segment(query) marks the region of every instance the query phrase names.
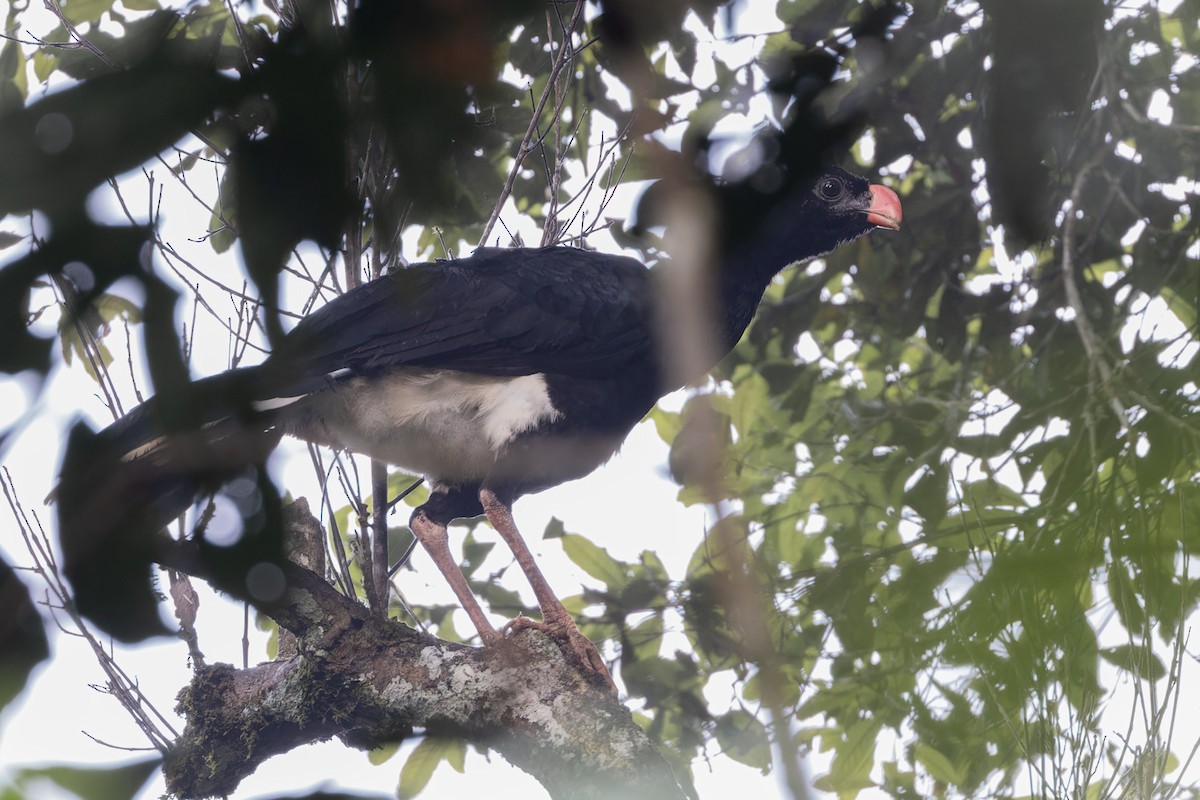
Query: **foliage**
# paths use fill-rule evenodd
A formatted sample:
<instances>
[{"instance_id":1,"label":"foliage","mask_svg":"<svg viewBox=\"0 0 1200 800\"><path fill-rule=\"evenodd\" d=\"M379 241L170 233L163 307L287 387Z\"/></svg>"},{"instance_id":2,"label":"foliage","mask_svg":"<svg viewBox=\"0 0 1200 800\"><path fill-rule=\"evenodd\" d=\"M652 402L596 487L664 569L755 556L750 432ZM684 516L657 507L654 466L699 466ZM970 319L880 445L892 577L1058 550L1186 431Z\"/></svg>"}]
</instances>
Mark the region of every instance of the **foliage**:
<instances>
[{"instance_id":1,"label":"foliage","mask_svg":"<svg viewBox=\"0 0 1200 800\"><path fill-rule=\"evenodd\" d=\"M573 19L570 3L362 3L332 18L328 4L296 2L257 16L214 0L171 15L152 0L68 0L44 47L5 42L0 59L0 247L29 246L0 270L0 370L49 369L52 345L27 330L33 282L82 261L95 277L79 301L94 300L101 319L61 337L68 360L116 319L143 327L156 390L185 385L171 294L149 292L140 312L105 290L122 276L157 285L144 268L146 245L166 264L175 258L151 225L100 226L86 215L87 196L104 180L157 158L182 182L215 162L221 185L208 210L214 252L239 244L268 339L279 335L280 273L297 267L301 241L316 241L329 266L316 283L356 282L409 259L450 255L481 242L507 242L494 227L499 209L537 221L547 244L612 238L658 259L664 243L602 219L616 183L666 176L707 179L730 149L722 134L741 114L767 115L774 130L725 162L732 178L760 178L789 163L778 154L835 143L900 191L906 215L901 235L861 241L776 281L747 337L679 411L654 411L684 503L719 503L720 514L683 575L670 575L649 549L633 564L559 525L547 533L594 582L567 607L589 611L583 633L620 649L620 676L643 721L683 776L707 746L761 770L814 748L833 755L816 787L848 797L872 785L893 796L1167 797L1198 793L1173 774L1194 751L1171 734L1188 629L1199 596L1190 561L1200 547L1200 391L1195 380L1200 291L1196 166L1200 161L1200 10L1193 4L1106 5L1082 0L893 4L829 0L778 0L779 31L752 37L754 57L746 67L709 59L701 41L727 29L731 9L713 0L601 1ZM354 505L332 515L334 540L349 554L335 570L345 591L364 591ZM431 739L403 766L403 792L416 793L443 757L461 769L462 749ZM1114 737L1106 703L1116 675L1133 683L1140 738ZM511 615L519 600L482 576L473 583L491 607ZM738 694L726 708L714 705L704 688L731 676ZM417 610L455 639L447 608ZM668 654L664 643L680 624L689 648ZM466 565L474 574L488 548L471 540ZM770 610L747 625L746 585L760 587L749 608ZM18 31L25 5L12 5L5 29ZM717 202L737 237L739 208ZM417 252L400 252L414 225Z\"/></svg>"},{"instance_id":2,"label":"foliage","mask_svg":"<svg viewBox=\"0 0 1200 800\"><path fill-rule=\"evenodd\" d=\"M110 800L114 798L133 797L161 762L155 757L108 768L90 769L78 767L55 766L23 769L14 777L13 786L0 788L0 796L7 800L18 800L33 794L39 782L47 782L84 800Z\"/></svg>"}]
</instances>

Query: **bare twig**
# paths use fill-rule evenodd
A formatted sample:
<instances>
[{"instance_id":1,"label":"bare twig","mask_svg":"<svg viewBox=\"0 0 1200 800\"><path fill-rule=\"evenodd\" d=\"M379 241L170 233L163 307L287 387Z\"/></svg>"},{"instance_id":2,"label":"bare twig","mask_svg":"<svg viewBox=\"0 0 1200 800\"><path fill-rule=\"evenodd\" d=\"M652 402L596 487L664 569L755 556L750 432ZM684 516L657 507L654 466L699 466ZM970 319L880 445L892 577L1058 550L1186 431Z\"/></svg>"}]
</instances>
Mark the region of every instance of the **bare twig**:
<instances>
[{"instance_id":1,"label":"bare twig","mask_svg":"<svg viewBox=\"0 0 1200 800\"><path fill-rule=\"evenodd\" d=\"M116 69L118 65L107 55L80 33L75 26L64 14L57 0L44 0L44 7L56 17L64 28L79 45L91 53L109 68Z\"/></svg>"},{"instance_id":2,"label":"bare twig","mask_svg":"<svg viewBox=\"0 0 1200 800\"><path fill-rule=\"evenodd\" d=\"M1076 228L1081 206L1082 193L1090 172L1099 164L1103 154L1097 156L1081 168L1075 179L1070 197L1070 208L1064 222L1061 268L1067 300L1074 313L1074 323L1091 366L1100 376L1102 389L1107 396L1111 408L1119 421L1128 431L1129 419L1127 412L1113 385L1113 373L1103 352L1103 346L1088 317L1076 280L1075 257Z\"/></svg>"},{"instance_id":3,"label":"bare twig","mask_svg":"<svg viewBox=\"0 0 1200 800\"><path fill-rule=\"evenodd\" d=\"M568 223L562 227L564 232L572 228L578 218L581 222L581 231L578 236L562 239L563 242L583 239L597 231L611 226L612 220L600 221L605 211L615 196L616 189L620 185L633 155L632 147L621 165L620 172L616 171L616 150L629 132L629 123L607 146L602 135L596 169L590 172L584 186L576 194L562 205L560 211L568 208L578 200L579 204ZM584 209L605 161L609 162L604 188L594 219L590 225L583 226Z\"/></svg>"},{"instance_id":4,"label":"bare twig","mask_svg":"<svg viewBox=\"0 0 1200 800\"><path fill-rule=\"evenodd\" d=\"M333 561L337 564L337 568L333 573L343 594L348 597L357 597L349 567L349 563L336 520L336 516L327 487L334 468L332 464L328 470L324 468L321 457L321 452L316 445L309 444L308 448L315 470L320 478L322 489L322 502L329 516L329 535L330 549L334 557Z\"/></svg>"},{"instance_id":5,"label":"bare twig","mask_svg":"<svg viewBox=\"0 0 1200 800\"><path fill-rule=\"evenodd\" d=\"M113 744L90 733L85 730L80 730L82 734L96 743L102 746L115 750L130 752L152 752L158 749L154 747L136 747Z\"/></svg>"},{"instance_id":6,"label":"bare twig","mask_svg":"<svg viewBox=\"0 0 1200 800\"><path fill-rule=\"evenodd\" d=\"M10 473L6 468L0 467L0 484L27 550L34 561L32 569L40 578L57 608L70 617L74 630L68 632L81 637L87 641L107 679L103 690L116 697L154 748L165 754L177 733L166 719L142 693L136 681L126 674L108 651L96 638L74 607L70 599L70 592L58 571L48 538L36 514L28 514L20 502Z\"/></svg>"},{"instance_id":7,"label":"bare twig","mask_svg":"<svg viewBox=\"0 0 1200 800\"><path fill-rule=\"evenodd\" d=\"M253 63L243 23L233 4L233 0L226 0L226 4L234 24L235 33L239 43L247 67L253 67Z\"/></svg>"},{"instance_id":8,"label":"bare twig","mask_svg":"<svg viewBox=\"0 0 1200 800\"><path fill-rule=\"evenodd\" d=\"M513 163L504 186L486 223L479 241L480 246L485 246L505 203L511 194L518 174L526 156L535 149L534 139L542 113L563 69L572 62L575 52L571 47L571 37L582 15L584 2L576 2L572 16L564 29L564 38L555 55L546 85L533 111L528 128L514 156Z\"/></svg>"}]
</instances>

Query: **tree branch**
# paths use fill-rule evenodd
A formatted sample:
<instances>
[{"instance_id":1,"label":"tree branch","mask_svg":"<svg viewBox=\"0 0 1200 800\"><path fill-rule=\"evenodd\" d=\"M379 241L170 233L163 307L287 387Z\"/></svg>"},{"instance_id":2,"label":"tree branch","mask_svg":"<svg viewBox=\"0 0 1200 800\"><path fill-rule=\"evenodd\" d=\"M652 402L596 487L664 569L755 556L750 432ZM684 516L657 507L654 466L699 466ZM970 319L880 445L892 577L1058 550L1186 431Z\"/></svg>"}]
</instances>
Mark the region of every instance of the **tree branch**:
<instances>
[{"instance_id":1,"label":"tree branch","mask_svg":"<svg viewBox=\"0 0 1200 800\"><path fill-rule=\"evenodd\" d=\"M547 635L528 629L488 648L474 648L442 641L392 620L376 617L359 603L340 594L320 576L293 564L285 569L288 588L281 602L260 609L297 637L295 656L241 670L222 664L204 667L180 695L178 708L188 725L169 751L164 767L169 792L185 799L228 795L267 758L301 745L337 736L350 746L369 749L404 738L420 727L492 748L539 781L556 798L683 798L683 794L666 762L626 709L569 666L556 644ZM175 569L203 571L188 542L162 555ZM303 514L288 514L288 524L310 524Z\"/></svg>"}]
</instances>

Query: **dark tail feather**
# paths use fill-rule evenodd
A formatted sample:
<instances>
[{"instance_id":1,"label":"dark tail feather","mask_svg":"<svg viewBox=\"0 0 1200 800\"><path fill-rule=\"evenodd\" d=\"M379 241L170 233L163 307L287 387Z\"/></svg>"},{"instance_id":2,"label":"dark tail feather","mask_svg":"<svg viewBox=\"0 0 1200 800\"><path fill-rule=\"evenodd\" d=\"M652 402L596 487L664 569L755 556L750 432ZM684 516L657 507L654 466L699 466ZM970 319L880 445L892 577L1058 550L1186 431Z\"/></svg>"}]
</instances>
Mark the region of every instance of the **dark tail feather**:
<instances>
[{"instance_id":1,"label":"dark tail feather","mask_svg":"<svg viewBox=\"0 0 1200 800\"><path fill-rule=\"evenodd\" d=\"M116 639L134 642L157 634L169 634L158 613L159 595L151 580L151 565L167 539L161 534L166 525L185 511L201 493L216 491L223 483L262 463L280 438L269 418L251 410L248 391L253 377L252 370L239 370L194 383L188 392L196 408L203 409L199 419L184 427L153 398L98 434L81 422L71 430L56 496L64 574L72 584L77 609Z\"/></svg>"}]
</instances>

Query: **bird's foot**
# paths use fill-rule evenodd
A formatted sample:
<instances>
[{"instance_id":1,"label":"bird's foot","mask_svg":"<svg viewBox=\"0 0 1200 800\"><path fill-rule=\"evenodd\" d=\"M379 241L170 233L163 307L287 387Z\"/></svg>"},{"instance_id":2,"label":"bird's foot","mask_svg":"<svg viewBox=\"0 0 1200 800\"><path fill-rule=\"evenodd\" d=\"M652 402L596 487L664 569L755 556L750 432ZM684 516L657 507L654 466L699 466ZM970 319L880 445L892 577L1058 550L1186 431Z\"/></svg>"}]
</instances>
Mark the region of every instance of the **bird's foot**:
<instances>
[{"instance_id":1,"label":"bird's foot","mask_svg":"<svg viewBox=\"0 0 1200 800\"><path fill-rule=\"evenodd\" d=\"M477 629L482 645L486 647L497 644L506 637L507 625L504 632L498 631L489 626L487 629Z\"/></svg>"},{"instance_id":2,"label":"bird's foot","mask_svg":"<svg viewBox=\"0 0 1200 800\"><path fill-rule=\"evenodd\" d=\"M508 622L502 629L502 635L507 636L519 631L529 629L536 629L550 636L559 646L567 660L583 672L589 680L608 691L615 698L618 694L617 687L595 644L579 631L573 620L568 618L565 622L551 620L539 621L526 617L516 617Z\"/></svg>"}]
</instances>

